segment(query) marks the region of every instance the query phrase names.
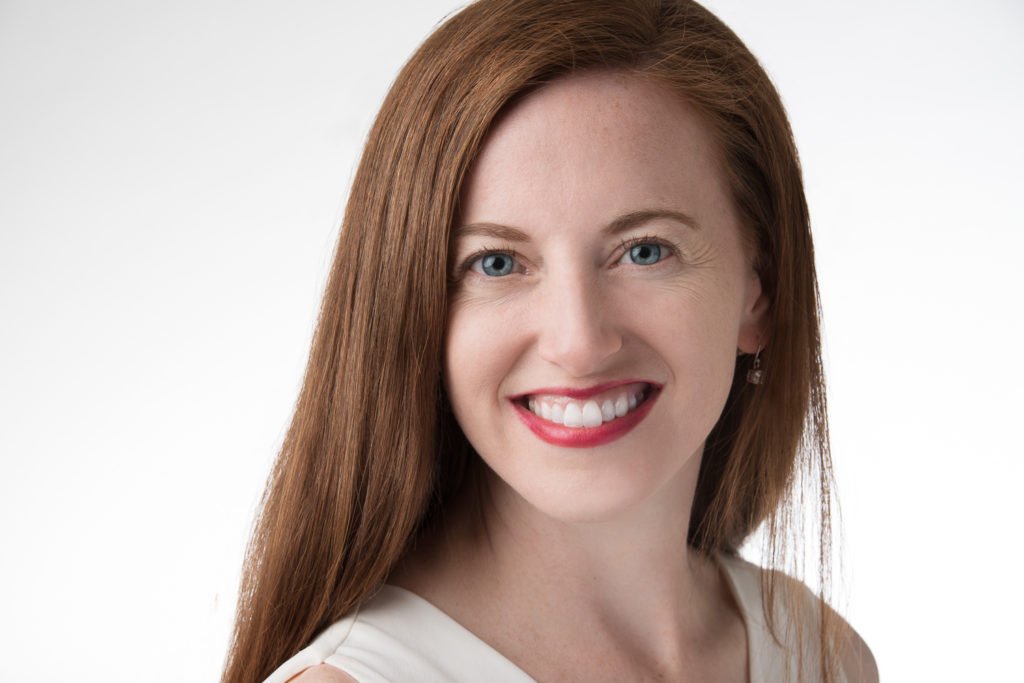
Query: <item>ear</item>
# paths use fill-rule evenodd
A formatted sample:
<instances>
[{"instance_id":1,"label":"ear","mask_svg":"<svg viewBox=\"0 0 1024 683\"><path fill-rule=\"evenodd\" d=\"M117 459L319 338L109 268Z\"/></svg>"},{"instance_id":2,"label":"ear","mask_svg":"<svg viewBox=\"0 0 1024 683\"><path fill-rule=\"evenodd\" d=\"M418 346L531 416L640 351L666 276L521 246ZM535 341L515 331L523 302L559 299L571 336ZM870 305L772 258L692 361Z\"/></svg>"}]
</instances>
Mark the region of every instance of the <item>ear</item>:
<instances>
[{"instance_id":1,"label":"ear","mask_svg":"<svg viewBox=\"0 0 1024 683\"><path fill-rule=\"evenodd\" d=\"M745 286L743 315L742 315L737 344L739 350L745 353L753 354L767 346L770 330L768 311L770 306L769 298L762 290L760 278L756 272L751 267Z\"/></svg>"}]
</instances>

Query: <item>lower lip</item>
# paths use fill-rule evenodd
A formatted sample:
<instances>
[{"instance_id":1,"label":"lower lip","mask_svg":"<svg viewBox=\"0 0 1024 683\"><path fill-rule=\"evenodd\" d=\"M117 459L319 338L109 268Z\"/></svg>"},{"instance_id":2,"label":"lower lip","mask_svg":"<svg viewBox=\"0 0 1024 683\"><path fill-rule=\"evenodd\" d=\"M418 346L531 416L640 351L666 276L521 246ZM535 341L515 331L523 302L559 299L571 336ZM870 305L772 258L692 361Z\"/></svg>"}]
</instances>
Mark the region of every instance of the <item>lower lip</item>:
<instances>
[{"instance_id":1,"label":"lower lip","mask_svg":"<svg viewBox=\"0 0 1024 683\"><path fill-rule=\"evenodd\" d=\"M624 436L642 421L650 411L660 392L652 391L644 402L629 414L596 427L585 427L577 428L567 427L544 419L530 411L527 407L518 402L512 402L519 417L532 432L545 442L558 446L576 448L594 447L606 444Z\"/></svg>"}]
</instances>

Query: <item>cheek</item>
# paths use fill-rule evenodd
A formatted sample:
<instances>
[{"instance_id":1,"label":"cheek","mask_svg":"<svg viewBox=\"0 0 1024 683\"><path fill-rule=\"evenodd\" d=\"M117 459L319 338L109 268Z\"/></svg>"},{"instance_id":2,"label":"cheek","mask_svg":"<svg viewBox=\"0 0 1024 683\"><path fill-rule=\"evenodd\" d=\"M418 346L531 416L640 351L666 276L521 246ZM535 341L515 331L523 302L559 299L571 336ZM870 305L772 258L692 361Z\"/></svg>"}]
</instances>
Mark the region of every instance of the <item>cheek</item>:
<instances>
[{"instance_id":1,"label":"cheek","mask_svg":"<svg viewBox=\"0 0 1024 683\"><path fill-rule=\"evenodd\" d=\"M656 340L660 349L675 349L684 354L713 352L724 345L735 351L742 309L742 287L737 279L730 277L719 268L710 267L674 281L653 286L636 286L618 303L618 310L630 320L629 326L641 337Z\"/></svg>"},{"instance_id":2,"label":"cheek","mask_svg":"<svg viewBox=\"0 0 1024 683\"><path fill-rule=\"evenodd\" d=\"M690 282L674 291L665 291L649 301L656 306L648 317L635 319L635 329L642 330L641 337L656 353L665 364L676 388L693 410L709 412L705 416L717 420L718 414L712 414L723 406L732 382L739 334L741 302L736 283L718 278L706 278L711 281Z\"/></svg>"},{"instance_id":3,"label":"cheek","mask_svg":"<svg viewBox=\"0 0 1024 683\"><path fill-rule=\"evenodd\" d=\"M445 386L457 418L465 431L472 431L471 425L463 423L471 422L475 413L492 408L498 404L501 394L501 384L513 359L510 348L514 340L510 338L508 327L496 313L483 307L468 305L454 305L450 311L445 343L444 376Z\"/></svg>"}]
</instances>

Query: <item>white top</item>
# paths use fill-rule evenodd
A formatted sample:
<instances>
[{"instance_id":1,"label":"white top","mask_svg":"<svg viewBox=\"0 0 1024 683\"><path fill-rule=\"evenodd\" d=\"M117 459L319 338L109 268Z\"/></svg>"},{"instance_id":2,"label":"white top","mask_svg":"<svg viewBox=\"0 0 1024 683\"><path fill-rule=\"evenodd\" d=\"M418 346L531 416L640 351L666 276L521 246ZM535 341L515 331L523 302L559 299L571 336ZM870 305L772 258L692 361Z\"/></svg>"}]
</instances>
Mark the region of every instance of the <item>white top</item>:
<instances>
[{"instance_id":1,"label":"white top","mask_svg":"<svg viewBox=\"0 0 1024 683\"><path fill-rule=\"evenodd\" d=\"M309 645L275 670L264 683L284 683L307 668L324 663L340 668L361 683L441 683L486 681L490 683L531 683L533 679L509 660L425 599L397 586L386 585L355 613L333 624ZM750 683L768 683L795 679L796 648L783 649L772 637L765 624L762 606L760 568L739 558L720 556L719 560L747 626ZM805 635L805 680L814 681L817 677L816 634L810 632ZM809 628L816 628L816 598L806 589ZM840 673L838 683L845 683L845 677Z\"/></svg>"}]
</instances>

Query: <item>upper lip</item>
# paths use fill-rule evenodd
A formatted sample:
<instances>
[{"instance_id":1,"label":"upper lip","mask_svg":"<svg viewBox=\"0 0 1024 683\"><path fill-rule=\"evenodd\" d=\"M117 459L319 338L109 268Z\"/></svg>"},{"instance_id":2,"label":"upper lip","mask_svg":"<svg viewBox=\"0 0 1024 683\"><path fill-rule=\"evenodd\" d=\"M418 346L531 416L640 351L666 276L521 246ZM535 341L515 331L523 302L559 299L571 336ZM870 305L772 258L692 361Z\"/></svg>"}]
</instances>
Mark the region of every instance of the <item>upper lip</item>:
<instances>
[{"instance_id":1,"label":"upper lip","mask_svg":"<svg viewBox=\"0 0 1024 683\"><path fill-rule=\"evenodd\" d=\"M511 396L510 399L514 401L537 395L549 395L564 396L574 399L586 399L619 386L638 383L646 384L655 389L659 389L660 385L649 380L637 379L626 379L606 382L588 387L549 387L536 389Z\"/></svg>"}]
</instances>

